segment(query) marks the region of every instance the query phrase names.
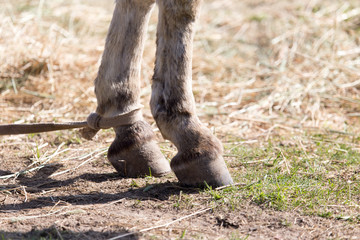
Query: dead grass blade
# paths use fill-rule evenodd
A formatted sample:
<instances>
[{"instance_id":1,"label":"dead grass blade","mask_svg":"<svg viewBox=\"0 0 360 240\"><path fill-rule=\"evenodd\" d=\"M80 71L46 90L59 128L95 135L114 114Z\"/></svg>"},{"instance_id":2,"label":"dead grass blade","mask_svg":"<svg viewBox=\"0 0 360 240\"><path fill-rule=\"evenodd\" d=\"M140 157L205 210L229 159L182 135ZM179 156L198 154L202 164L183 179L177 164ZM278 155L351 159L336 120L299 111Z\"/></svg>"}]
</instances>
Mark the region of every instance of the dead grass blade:
<instances>
[{"instance_id":1,"label":"dead grass blade","mask_svg":"<svg viewBox=\"0 0 360 240\"><path fill-rule=\"evenodd\" d=\"M41 218L57 214L63 211L66 207L62 207L61 209L56 211L45 214L39 215L26 216L14 217L10 217L0 218L0 220L4 220L19 221L27 220L37 218ZM63 213L61 214L66 214L67 212Z\"/></svg>"},{"instance_id":2,"label":"dead grass blade","mask_svg":"<svg viewBox=\"0 0 360 240\"><path fill-rule=\"evenodd\" d=\"M182 217L167 223L151 227L140 230L136 232L123 234L109 239L107 240L114 240L123 238L134 235L142 233L156 229L162 228L166 228L171 225L173 224L181 221L201 214L208 211L212 210L214 208L207 208L195 212L193 213Z\"/></svg>"},{"instance_id":3,"label":"dead grass blade","mask_svg":"<svg viewBox=\"0 0 360 240\"><path fill-rule=\"evenodd\" d=\"M83 159L88 158L88 159L84 161L75 167L70 169L65 170L57 173L52 174L51 176L57 176L68 172L73 171L77 169L85 164L94 160L98 157L104 154L108 151L108 148L101 148L103 149L98 149L92 152L81 157L80 159ZM93 155L94 153L98 153L94 155Z\"/></svg>"}]
</instances>

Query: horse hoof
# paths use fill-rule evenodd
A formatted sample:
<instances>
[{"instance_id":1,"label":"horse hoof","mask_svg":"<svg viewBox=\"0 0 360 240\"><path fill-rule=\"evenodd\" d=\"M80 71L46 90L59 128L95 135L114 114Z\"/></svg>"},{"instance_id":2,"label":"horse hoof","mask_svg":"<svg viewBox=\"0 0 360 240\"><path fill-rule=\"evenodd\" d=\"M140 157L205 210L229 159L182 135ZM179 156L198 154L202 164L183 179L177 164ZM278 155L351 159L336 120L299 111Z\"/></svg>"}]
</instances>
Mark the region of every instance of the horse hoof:
<instances>
[{"instance_id":1,"label":"horse hoof","mask_svg":"<svg viewBox=\"0 0 360 240\"><path fill-rule=\"evenodd\" d=\"M171 171L169 163L164 157L156 143L154 134L149 124L143 121L139 121L132 125L128 126L123 126L115 128L116 136L108 151L108 159L122 177L136 177L153 176L158 177L166 175Z\"/></svg>"},{"instance_id":2,"label":"horse hoof","mask_svg":"<svg viewBox=\"0 0 360 240\"><path fill-rule=\"evenodd\" d=\"M179 153L172 159L171 163L171 167L178 179L181 184L189 186L202 187L207 185L212 187L216 187L228 185L232 184L233 182L222 156L215 151L198 152L194 151L185 152Z\"/></svg>"}]
</instances>

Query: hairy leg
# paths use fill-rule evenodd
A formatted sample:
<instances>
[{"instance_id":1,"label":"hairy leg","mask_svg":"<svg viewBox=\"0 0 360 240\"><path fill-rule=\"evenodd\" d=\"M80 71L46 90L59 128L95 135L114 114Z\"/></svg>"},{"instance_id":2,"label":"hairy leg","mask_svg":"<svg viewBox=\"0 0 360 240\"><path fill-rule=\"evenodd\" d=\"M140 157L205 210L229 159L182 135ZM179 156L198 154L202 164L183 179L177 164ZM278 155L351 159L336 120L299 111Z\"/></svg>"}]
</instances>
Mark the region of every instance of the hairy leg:
<instances>
[{"instance_id":1,"label":"hairy leg","mask_svg":"<svg viewBox=\"0 0 360 240\"><path fill-rule=\"evenodd\" d=\"M95 91L98 103L97 112L101 115L107 117L130 111L139 106L140 96L140 74L141 60L143 52L147 26L152 8L156 0L117 0L112 21L110 25L100 68L95 83ZM151 174L158 176L168 173L170 169L168 161L164 158L155 142L155 136L149 124L142 120L132 125L118 127L114 128L116 136L108 151L108 158L117 171L123 176L132 177L136 177Z\"/></svg>"},{"instance_id":2,"label":"hairy leg","mask_svg":"<svg viewBox=\"0 0 360 240\"><path fill-rule=\"evenodd\" d=\"M159 20L157 32L157 46L155 70L153 79L151 105L152 113L163 136L173 142L177 148L178 152L171 162L171 167L181 183L188 185L201 185L205 182L210 185L215 186L230 184L232 181L222 156L222 146L219 140L201 123L196 115L194 98L192 92L191 82L192 74L192 56L194 29L194 23L198 17L201 0L158 0L159 10Z\"/></svg>"}]
</instances>

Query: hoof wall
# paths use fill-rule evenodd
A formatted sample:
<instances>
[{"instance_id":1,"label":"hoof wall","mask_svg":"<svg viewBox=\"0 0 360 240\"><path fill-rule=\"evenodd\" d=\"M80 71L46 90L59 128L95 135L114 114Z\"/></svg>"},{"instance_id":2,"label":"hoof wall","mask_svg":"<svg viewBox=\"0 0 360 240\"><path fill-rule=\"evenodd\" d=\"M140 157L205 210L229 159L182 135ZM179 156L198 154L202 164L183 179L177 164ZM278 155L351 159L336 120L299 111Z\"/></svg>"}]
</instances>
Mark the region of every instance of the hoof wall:
<instances>
[{"instance_id":1,"label":"hoof wall","mask_svg":"<svg viewBox=\"0 0 360 240\"><path fill-rule=\"evenodd\" d=\"M233 181L231 177L224 161L221 155L213 154L203 154L195 158L191 158L190 162L185 154L178 153L174 158L171 163L171 167L181 184L188 186L203 187L207 185L214 187L218 187L233 184Z\"/></svg>"},{"instance_id":2,"label":"hoof wall","mask_svg":"<svg viewBox=\"0 0 360 240\"><path fill-rule=\"evenodd\" d=\"M159 177L167 174L171 171L169 163L164 157L156 143L154 134L151 129L150 125L142 121L140 121L130 126L126 126L115 128L116 136L114 141L111 145L108 152L108 159L121 176L134 178L138 177L151 176Z\"/></svg>"}]
</instances>

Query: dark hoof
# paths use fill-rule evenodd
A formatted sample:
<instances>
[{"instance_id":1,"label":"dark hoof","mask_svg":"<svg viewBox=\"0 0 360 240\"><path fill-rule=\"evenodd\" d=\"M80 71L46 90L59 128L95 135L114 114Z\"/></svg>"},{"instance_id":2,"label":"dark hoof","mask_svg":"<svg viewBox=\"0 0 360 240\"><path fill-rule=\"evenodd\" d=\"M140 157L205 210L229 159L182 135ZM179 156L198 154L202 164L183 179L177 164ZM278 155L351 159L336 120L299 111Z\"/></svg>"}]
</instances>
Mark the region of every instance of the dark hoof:
<instances>
[{"instance_id":1,"label":"dark hoof","mask_svg":"<svg viewBox=\"0 0 360 240\"><path fill-rule=\"evenodd\" d=\"M114 141L111 145L108 152L108 159L121 176L126 177L137 177L152 176L159 177L168 174L171 170L168 162L163 155L156 143L154 134L150 125L143 121L140 121L130 126L124 126L115 128L116 136Z\"/></svg>"},{"instance_id":2,"label":"dark hoof","mask_svg":"<svg viewBox=\"0 0 360 240\"><path fill-rule=\"evenodd\" d=\"M202 187L208 185L213 187L217 187L232 184L233 182L222 156L215 151L211 152L191 152L179 153L172 159L171 163L171 167L181 184L189 186Z\"/></svg>"}]
</instances>

